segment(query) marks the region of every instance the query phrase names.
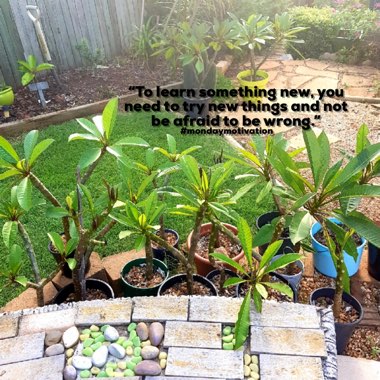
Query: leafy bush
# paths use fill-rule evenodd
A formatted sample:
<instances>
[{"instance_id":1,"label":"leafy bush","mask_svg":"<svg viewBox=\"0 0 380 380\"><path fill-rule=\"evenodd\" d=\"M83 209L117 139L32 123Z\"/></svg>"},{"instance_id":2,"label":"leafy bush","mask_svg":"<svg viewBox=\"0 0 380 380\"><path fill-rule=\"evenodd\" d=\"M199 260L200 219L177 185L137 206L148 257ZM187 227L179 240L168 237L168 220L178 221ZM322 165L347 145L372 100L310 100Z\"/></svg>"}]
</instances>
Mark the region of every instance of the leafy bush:
<instances>
[{"instance_id":1,"label":"leafy bush","mask_svg":"<svg viewBox=\"0 0 380 380\"><path fill-rule=\"evenodd\" d=\"M237 6L233 13L237 15L240 18L245 18L249 14L255 13L256 14L260 14L264 16L268 16L272 20L276 14L280 14L289 10L294 4L294 0L280 0L276 1L268 0L258 0L254 1L250 0L243 0L238 2Z\"/></svg>"},{"instance_id":2,"label":"leafy bush","mask_svg":"<svg viewBox=\"0 0 380 380\"><path fill-rule=\"evenodd\" d=\"M339 29L335 22L333 10L332 8L326 8L297 7L290 9L289 13L293 18L297 26L307 27L308 29L301 32L298 36L299 38L304 40L306 42L298 47L299 50L305 58L317 58L325 52L329 52L333 51L332 43L333 37L337 35Z\"/></svg>"}]
</instances>

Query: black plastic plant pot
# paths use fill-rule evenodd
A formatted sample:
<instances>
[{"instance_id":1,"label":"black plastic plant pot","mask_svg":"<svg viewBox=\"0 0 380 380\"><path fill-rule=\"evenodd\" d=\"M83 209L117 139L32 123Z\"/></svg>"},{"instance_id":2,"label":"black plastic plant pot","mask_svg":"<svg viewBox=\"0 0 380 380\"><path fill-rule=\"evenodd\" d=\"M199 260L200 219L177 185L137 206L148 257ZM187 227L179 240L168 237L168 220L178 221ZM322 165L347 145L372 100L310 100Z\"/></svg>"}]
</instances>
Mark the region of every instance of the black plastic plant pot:
<instances>
[{"instance_id":1,"label":"black plastic plant pot","mask_svg":"<svg viewBox=\"0 0 380 380\"><path fill-rule=\"evenodd\" d=\"M346 347L348 342L354 331L361 321L364 314L363 309L361 305L357 299L347 293L343 293L343 300L347 303L351 305L359 314L359 318L355 321L351 323L343 323L335 322L336 341L337 353L342 354ZM310 296L310 303L314 305L318 298L324 297L332 300L334 297L335 289L331 288L319 288L312 292Z\"/></svg>"},{"instance_id":2,"label":"black plastic plant pot","mask_svg":"<svg viewBox=\"0 0 380 380\"><path fill-rule=\"evenodd\" d=\"M191 118L204 118L208 115L209 111L208 109L211 98L210 97L204 98L189 98L184 96L183 99L185 100L183 101L187 103L187 108L186 115L187 115ZM202 108L200 107L203 107L201 112L198 111Z\"/></svg>"},{"instance_id":3,"label":"black plastic plant pot","mask_svg":"<svg viewBox=\"0 0 380 380\"><path fill-rule=\"evenodd\" d=\"M52 254L57 264L61 264L62 260L61 255L55 251L54 252L53 246L51 241L49 241L48 245L48 249L51 254ZM63 275L67 278L72 278L72 271L69 267L67 263L65 262L62 267L61 270ZM85 273L87 273L90 269L91 265L90 260L88 260ZM67 257L68 258L74 258L75 253L75 249L74 251L70 253ZM64 235L64 232L59 235Z\"/></svg>"},{"instance_id":4,"label":"black plastic plant pot","mask_svg":"<svg viewBox=\"0 0 380 380\"><path fill-rule=\"evenodd\" d=\"M302 278L304 270L304 265L302 261L301 260L297 260L297 261L293 263L293 265L297 266L300 271L296 274L290 275L282 273L277 273L276 271L276 274L278 274L284 278L298 290L298 288ZM279 258L278 254L271 262L275 261ZM291 264L287 264L290 265L292 265Z\"/></svg>"},{"instance_id":5,"label":"black plastic plant pot","mask_svg":"<svg viewBox=\"0 0 380 380\"><path fill-rule=\"evenodd\" d=\"M211 281L214 277L220 274L220 270L219 269L215 269L207 274L206 278ZM225 274L230 276L233 277L238 277L238 275L236 273L229 269L225 269Z\"/></svg>"},{"instance_id":6,"label":"black plastic plant pot","mask_svg":"<svg viewBox=\"0 0 380 380\"><path fill-rule=\"evenodd\" d=\"M374 278L379 281L380 281L380 248L376 247L372 243L368 243L368 273Z\"/></svg>"},{"instance_id":7,"label":"black plastic plant pot","mask_svg":"<svg viewBox=\"0 0 380 380\"><path fill-rule=\"evenodd\" d=\"M177 284L186 281L187 277L186 274L179 274L173 276L169 278L163 283L161 285L158 291L158 296L162 296L164 292L172 287ZM205 277L201 276L197 274L194 274L193 277L194 282L198 282L206 286L211 292L213 296L217 296L218 294L217 290L213 283Z\"/></svg>"},{"instance_id":8,"label":"black plastic plant pot","mask_svg":"<svg viewBox=\"0 0 380 380\"><path fill-rule=\"evenodd\" d=\"M169 270L165 263L157 259L153 259L154 270L157 270L164 278L163 282L153 287L147 288L138 287L130 284L126 281L125 276L133 267L146 265L146 258L140 258L131 261L126 264L123 268L121 272L121 280L124 297L149 296L156 296L159 288L162 283L168 278L169 274Z\"/></svg>"},{"instance_id":9,"label":"black plastic plant pot","mask_svg":"<svg viewBox=\"0 0 380 380\"><path fill-rule=\"evenodd\" d=\"M276 255L280 255L294 252L294 245L291 241L289 237L289 229L285 228L283 232L283 236L278 239L283 241L281 246ZM280 215L278 211L273 211L261 215L256 219L256 225L258 229L262 228L264 225L271 224L272 221ZM259 247L259 252L262 256L269 244L265 244Z\"/></svg>"},{"instance_id":10,"label":"black plastic plant pot","mask_svg":"<svg viewBox=\"0 0 380 380\"><path fill-rule=\"evenodd\" d=\"M161 247L154 247L152 244L152 249L154 258L164 262L168 267L170 271L178 266L178 262L177 258L174 257L172 253L168 251ZM178 249L179 238L179 234L175 230L169 229L165 229L165 233L172 233L176 236L176 240L174 245L173 247ZM154 232L158 235L159 231Z\"/></svg>"},{"instance_id":11,"label":"black plastic plant pot","mask_svg":"<svg viewBox=\"0 0 380 380\"><path fill-rule=\"evenodd\" d=\"M297 288L282 275L279 274L274 272L270 272L269 275L270 276L275 278L279 280L287 285L292 289L293 293L293 302L296 303L298 299L298 292ZM236 297L240 299L241 287L244 283L241 283L236 286Z\"/></svg>"},{"instance_id":12,"label":"black plastic plant pot","mask_svg":"<svg viewBox=\"0 0 380 380\"><path fill-rule=\"evenodd\" d=\"M114 293L112 287L107 283L101 280L97 279L86 279L86 290L92 289L91 290L95 289L104 292L107 296L108 299L114 298ZM61 304L67 301L67 299L70 295L70 294L74 293L74 284L70 282L70 284L62 288L57 294L54 299L52 303L57 304Z\"/></svg>"}]
</instances>

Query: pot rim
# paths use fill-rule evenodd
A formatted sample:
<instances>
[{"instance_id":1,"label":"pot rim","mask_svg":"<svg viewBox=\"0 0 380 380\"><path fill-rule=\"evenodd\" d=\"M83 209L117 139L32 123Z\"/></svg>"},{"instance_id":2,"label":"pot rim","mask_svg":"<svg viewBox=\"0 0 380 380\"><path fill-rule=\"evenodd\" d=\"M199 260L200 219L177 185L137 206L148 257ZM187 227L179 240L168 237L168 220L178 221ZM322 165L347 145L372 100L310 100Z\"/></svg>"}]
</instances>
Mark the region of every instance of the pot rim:
<instances>
[{"instance_id":1,"label":"pot rim","mask_svg":"<svg viewBox=\"0 0 380 380\"><path fill-rule=\"evenodd\" d=\"M314 222L311 227L310 230L310 234L312 241L318 244L322 247L329 251L328 247L317 241L314 237L315 234L319 232L322 227L320 223L318 222ZM363 249L364 249L364 247L367 242L367 240L358 234L362 240L362 244L361 245L356 247L358 249L356 250ZM328 218L328 219L337 224L343 224L342 222L335 218ZM319 229L314 233L312 232L314 227L315 226L319 224L320 225Z\"/></svg>"},{"instance_id":2,"label":"pot rim","mask_svg":"<svg viewBox=\"0 0 380 380\"><path fill-rule=\"evenodd\" d=\"M146 263L146 258L138 258L130 261L125 264L120 272L120 277L122 281L123 282L128 286L134 289L142 290L153 289L160 287L168 278L169 276L169 270L166 264L162 261L155 258L153 258L153 265L157 267L161 269L163 269L154 264L156 262L160 262L164 266L166 270L165 277L162 281L162 282L152 287L138 287L131 284L125 280L123 273L124 268L129 264L134 262L144 260ZM137 266L139 266L140 265L135 265L130 268Z\"/></svg>"},{"instance_id":3,"label":"pot rim","mask_svg":"<svg viewBox=\"0 0 380 380\"><path fill-rule=\"evenodd\" d=\"M13 87L11 86L4 86L2 90L0 90L0 94L4 94L10 91L11 89L13 92Z\"/></svg>"},{"instance_id":4,"label":"pot rim","mask_svg":"<svg viewBox=\"0 0 380 380\"><path fill-rule=\"evenodd\" d=\"M203 257L196 253L194 255L197 259L198 260L204 264L209 265L211 265L211 262L207 259L203 258ZM237 227L232 225L228 223L222 223L225 227L229 229L237 235ZM243 248L240 253L233 258L231 259L234 261L238 262L244 257L244 253ZM190 244L192 235L193 233L193 229L188 236L188 237L186 241L188 249L190 248ZM211 226L211 223L205 223L201 225L201 236L204 236L205 234L202 235L202 227ZM220 261L216 261L216 263L222 264L222 262Z\"/></svg>"},{"instance_id":5,"label":"pot rim","mask_svg":"<svg viewBox=\"0 0 380 380\"><path fill-rule=\"evenodd\" d=\"M273 271L277 274L291 278L296 277L303 274L305 267L305 266L302 260L298 260L293 263L298 264L298 266L301 266L301 272L298 272L300 273L290 275L286 274L278 273L275 271ZM279 258L283 256L285 256L288 254L281 254L283 255L278 255L277 258ZM276 256L271 260L272 263L276 257Z\"/></svg>"},{"instance_id":6,"label":"pot rim","mask_svg":"<svg viewBox=\"0 0 380 380\"><path fill-rule=\"evenodd\" d=\"M262 79L254 81L246 80L245 78L249 77L252 73L253 70L249 69L248 70L244 70L239 72L237 75L237 79L240 80L252 83L257 83L268 80L269 76L268 72L264 70L261 69L257 70L257 75L260 75Z\"/></svg>"},{"instance_id":7,"label":"pot rim","mask_svg":"<svg viewBox=\"0 0 380 380\"><path fill-rule=\"evenodd\" d=\"M337 325L344 326L355 325L360 323L364 316L364 310L362 305L358 300L358 299L353 296L349 293L343 292L343 297L347 297L353 299L359 305L360 309L361 310L357 310L354 305L350 305L355 308L355 310L359 312L359 318L353 322L344 323L340 322L333 322ZM309 300L310 304L315 305L314 301L312 301L312 297L314 293L315 293L319 290L331 290L335 295L335 289L330 287L322 287L315 289L310 295Z\"/></svg>"}]
</instances>

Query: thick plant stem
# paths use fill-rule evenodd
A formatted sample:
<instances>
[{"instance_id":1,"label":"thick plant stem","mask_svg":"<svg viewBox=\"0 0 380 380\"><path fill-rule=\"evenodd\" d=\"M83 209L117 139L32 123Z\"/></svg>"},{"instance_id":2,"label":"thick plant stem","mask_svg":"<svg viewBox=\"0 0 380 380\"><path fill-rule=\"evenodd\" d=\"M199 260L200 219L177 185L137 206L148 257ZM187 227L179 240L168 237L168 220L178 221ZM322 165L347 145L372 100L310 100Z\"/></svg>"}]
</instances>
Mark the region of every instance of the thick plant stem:
<instances>
[{"instance_id":1,"label":"thick plant stem","mask_svg":"<svg viewBox=\"0 0 380 380\"><path fill-rule=\"evenodd\" d=\"M225 278L225 273L224 266L222 265L218 265L214 257L209 254L213 253L218 240L218 229L214 222L211 222L212 225L210 237L208 248L208 254L209 252L208 258L211 264L215 269L219 269L221 275L219 283L219 290L220 294L224 294L224 290L223 286Z\"/></svg>"},{"instance_id":2,"label":"thick plant stem","mask_svg":"<svg viewBox=\"0 0 380 380\"><path fill-rule=\"evenodd\" d=\"M62 206L58 200L46 187L33 173L29 173L29 177L33 184L41 193L53 206L58 207L62 207ZM68 217L63 217L62 220L63 227L65 236L67 241L68 241L70 237L69 226L69 221Z\"/></svg>"},{"instance_id":3,"label":"thick plant stem","mask_svg":"<svg viewBox=\"0 0 380 380\"><path fill-rule=\"evenodd\" d=\"M38 286L37 290L36 288L37 302L38 306L41 307L45 305L44 301L43 286Z\"/></svg>"},{"instance_id":4,"label":"thick plant stem","mask_svg":"<svg viewBox=\"0 0 380 380\"><path fill-rule=\"evenodd\" d=\"M341 249L338 250L340 251L335 253L337 253L337 275L336 279L334 299L333 308L333 312L335 320L338 320L342 309L342 305L343 299L342 301L343 294L344 284L343 286L344 262L343 253Z\"/></svg>"},{"instance_id":5,"label":"thick plant stem","mask_svg":"<svg viewBox=\"0 0 380 380\"><path fill-rule=\"evenodd\" d=\"M146 260L146 276L147 280L150 280L152 278L153 274L153 254L150 237L148 235L146 238L145 248Z\"/></svg>"},{"instance_id":6,"label":"thick plant stem","mask_svg":"<svg viewBox=\"0 0 380 380\"><path fill-rule=\"evenodd\" d=\"M18 230L22 239L29 258L32 268L36 284L37 283L41 282L41 278L36 258L33 246L28 233L23 225L19 220L18 223Z\"/></svg>"}]
</instances>

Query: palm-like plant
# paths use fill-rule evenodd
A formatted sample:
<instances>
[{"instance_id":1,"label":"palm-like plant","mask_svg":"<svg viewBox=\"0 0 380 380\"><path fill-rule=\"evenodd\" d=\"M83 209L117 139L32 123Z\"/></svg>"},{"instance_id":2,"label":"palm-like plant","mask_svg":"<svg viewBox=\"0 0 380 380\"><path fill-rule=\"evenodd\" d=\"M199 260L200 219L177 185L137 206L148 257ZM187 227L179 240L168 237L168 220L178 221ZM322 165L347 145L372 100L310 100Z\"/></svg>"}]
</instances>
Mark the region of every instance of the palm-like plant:
<instances>
[{"instance_id":1,"label":"palm-like plant","mask_svg":"<svg viewBox=\"0 0 380 380\"><path fill-rule=\"evenodd\" d=\"M211 256L235 268L242 277L233 277L226 280L223 287L227 287L244 283L248 286L248 290L242 303L236 324L235 337L235 350L243 345L249 333L251 300L252 298L257 312L261 312L262 308L262 299L267 299L268 295L267 288L271 288L289 297L293 297L293 291L286 283L272 282L267 280L269 274L294 262L302 258L301 254L289 254L273 260L282 243L281 241L277 241L269 245L262 257L260 261L253 260L252 256L253 242L253 237L249 225L246 220L242 218L238 218L237 222L238 230L238 237L241 243L245 256L248 268L247 270L242 266L225 255L220 253L212 253Z\"/></svg>"},{"instance_id":2,"label":"palm-like plant","mask_svg":"<svg viewBox=\"0 0 380 380\"><path fill-rule=\"evenodd\" d=\"M308 236L310 228L309 220L311 216L321 224L323 233L337 271L335 296L334 301L334 316L338 319L341 308L343 291L349 292L349 280L343 254L344 250L356 259L357 255L356 246L352 239L352 235L355 231L375 245L380 247L380 229L364 215L356 210L360 200L364 197L380 197L380 187L369 183L372 179L380 175L380 143L370 144L367 137L368 129L364 124L358 131L356 153L345 165L342 159L331 165L331 148L326 134L322 132L317 138L313 130L303 131L303 135L305 143L312 176L311 180L304 175L288 153L284 152L272 158L272 164L286 186L280 189L281 193L288 198L294 200L302 200L304 209L297 211L293 218L296 235L296 240L300 241ZM328 217L334 217L349 227L348 231L329 221ZM336 242L330 237L329 229L336 235ZM335 207L338 202L339 207Z\"/></svg>"}]
</instances>

